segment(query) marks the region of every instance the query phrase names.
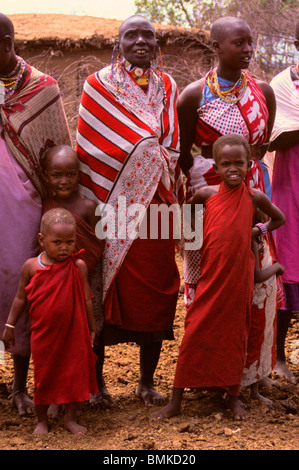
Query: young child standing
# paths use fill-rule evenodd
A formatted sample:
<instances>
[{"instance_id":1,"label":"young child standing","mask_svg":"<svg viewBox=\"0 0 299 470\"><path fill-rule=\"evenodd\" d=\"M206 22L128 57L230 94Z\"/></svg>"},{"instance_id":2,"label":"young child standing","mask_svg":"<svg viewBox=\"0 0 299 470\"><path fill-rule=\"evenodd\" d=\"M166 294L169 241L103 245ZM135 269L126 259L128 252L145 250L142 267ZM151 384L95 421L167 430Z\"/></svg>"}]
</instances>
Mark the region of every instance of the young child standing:
<instances>
[{"instance_id":1,"label":"young child standing","mask_svg":"<svg viewBox=\"0 0 299 470\"><path fill-rule=\"evenodd\" d=\"M91 393L97 393L95 370L95 357L92 350L92 344L95 332L95 324L85 262L74 253L76 240L76 223L71 213L62 208L49 210L43 215L38 238L42 251L38 257L28 259L24 264L21 272L18 289L9 314L3 336L4 344L8 347L14 344L14 328L28 301L29 305L29 316L31 327L31 348L34 370L34 400L38 421L34 434L44 434L48 432L47 408L53 403L65 405L65 427L74 434L83 434L87 429L76 422L76 413L81 403L89 399Z\"/></svg>"},{"instance_id":2,"label":"young child standing","mask_svg":"<svg viewBox=\"0 0 299 470\"><path fill-rule=\"evenodd\" d=\"M87 265L88 271L90 273L94 272L99 262L103 249L103 241L96 237L95 232L95 228L96 224L99 219L95 214L97 204L95 201L85 197L79 192L79 163L76 152L72 147L65 145L59 145L48 150L45 157L45 175L46 183L51 196L43 202L43 213L55 207L63 207L72 213L76 221L77 226L76 237L76 250L84 248L85 252L83 258Z\"/></svg>"},{"instance_id":3,"label":"young child standing","mask_svg":"<svg viewBox=\"0 0 299 470\"><path fill-rule=\"evenodd\" d=\"M101 258L104 247L104 241L96 237L95 230L95 226L99 219L95 214L97 204L94 200L87 198L80 193L79 188L79 163L76 151L72 147L65 145L59 145L48 150L45 156L45 176L46 182L50 195L43 203L43 213L55 207L62 207L70 211L74 217L76 222L76 251L84 249L85 251L81 258L86 262L89 275L89 282L93 297L92 299L96 324L96 336L94 346L94 351L98 357L96 368L101 394L105 395L105 399L112 405L112 400L103 382L102 374L97 371L101 370L104 357L104 348L101 334L103 329L104 317L102 306L102 289L101 266ZM49 411L52 416L56 416L58 411L55 407L51 407ZM96 404L98 397L96 396L91 399L92 403Z\"/></svg>"},{"instance_id":4,"label":"young child standing","mask_svg":"<svg viewBox=\"0 0 299 470\"><path fill-rule=\"evenodd\" d=\"M254 256L251 250L251 238L261 233L259 226L252 227L253 217L257 207L271 218L264 226L265 230L272 231L284 223L284 217L280 210L274 206L266 195L258 190L250 190L244 181L250 164L250 148L247 140L238 135L227 135L219 138L213 146L213 154L215 162L215 169L220 176L222 181L219 190L209 186L199 189L188 203L194 208L196 204L204 204L205 208L203 223L203 243L201 249L201 274L196 287L195 296L186 316L184 336L181 345L175 374L173 394L170 403L152 416L158 418L168 418L180 413L184 388L209 389L221 389L227 393L227 404L235 419L244 419L246 415L238 398L245 360L254 282Z\"/></svg>"}]
</instances>

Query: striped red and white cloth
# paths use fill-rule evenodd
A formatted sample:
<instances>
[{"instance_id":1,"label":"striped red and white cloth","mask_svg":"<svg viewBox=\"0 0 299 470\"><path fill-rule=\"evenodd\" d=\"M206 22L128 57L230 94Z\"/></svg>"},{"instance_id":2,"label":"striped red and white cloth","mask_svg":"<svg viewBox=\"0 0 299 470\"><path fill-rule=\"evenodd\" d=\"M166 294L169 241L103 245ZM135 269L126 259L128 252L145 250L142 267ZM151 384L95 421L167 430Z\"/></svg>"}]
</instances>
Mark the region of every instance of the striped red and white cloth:
<instances>
[{"instance_id":1,"label":"striped red and white cloth","mask_svg":"<svg viewBox=\"0 0 299 470\"><path fill-rule=\"evenodd\" d=\"M3 126L3 136L12 154L42 197L46 197L46 190L43 183L42 170L42 160L48 148L61 144L72 145L67 121L59 88L55 79L43 73L26 63L26 67L20 87L0 107L0 113Z\"/></svg>"},{"instance_id":2,"label":"striped red and white cloth","mask_svg":"<svg viewBox=\"0 0 299 470\"><path fill-rule=\"evenodd\" d=\"M85 82L79 110L77 141L77 152L80 162L80 178L82 193L102 204L112 206L114 215L119 212L121 200L125 202L125 221L126 227L132 222L136 221L136 214L132 214L128 208L134 204L142 205L144 209L148 208L155 194L164 202L168 204L182 201L183 189L180 171L177 164L179 153L179 142L178 123L176 106L178 94L177 86L172 78L167 74L159 75L151 71L148 90L146 94L121 67L115 65L113 70L107 67L89 76ZM103 283L104 297L120 266L132 242L132 237L116 235L107 238L103 255Z\"/></svg>"}]
</instances>

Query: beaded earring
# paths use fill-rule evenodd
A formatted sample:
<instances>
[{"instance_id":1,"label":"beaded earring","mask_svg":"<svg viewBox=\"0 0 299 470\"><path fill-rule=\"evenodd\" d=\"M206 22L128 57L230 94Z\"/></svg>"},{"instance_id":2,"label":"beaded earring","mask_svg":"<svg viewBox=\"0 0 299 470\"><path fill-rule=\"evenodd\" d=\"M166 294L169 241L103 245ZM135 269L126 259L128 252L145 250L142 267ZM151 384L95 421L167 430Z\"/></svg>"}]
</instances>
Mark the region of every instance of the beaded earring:
<instances>
[{"instance_id":1,"label":"beaded earring","mask_svg":"<svg viewBox=\"0 0 299 470\"><path fill-rule=\"evenodd\" d=\"M158 54L155 58L154 68L157 75L158 75L159 79L163 92L163 100L164 106L166 106L167 100L167 96L164 83L163 74L164 70L164 66L161 49L159 45L158 48Z\"/></svg>"}]
</instances>

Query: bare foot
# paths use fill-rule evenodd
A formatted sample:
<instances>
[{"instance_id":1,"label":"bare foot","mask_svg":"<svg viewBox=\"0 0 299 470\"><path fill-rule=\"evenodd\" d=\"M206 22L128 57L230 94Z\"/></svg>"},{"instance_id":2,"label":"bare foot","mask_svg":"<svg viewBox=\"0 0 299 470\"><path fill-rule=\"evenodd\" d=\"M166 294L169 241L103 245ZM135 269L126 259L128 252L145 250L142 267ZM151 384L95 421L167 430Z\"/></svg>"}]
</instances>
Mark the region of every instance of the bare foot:
<instances>
[{"instance_id":1,"label":"bare foot","mask_svg":"<svg viewBox=\"0 0 299 470\"><path fill-rule=\"evenodd\" d=\"M247 419L248 415L244 410L245 405L236 397L231 395L227 395L226 401L228 408L232 411L234 419L237 420L242 420Z\"/></svg>"},{"instance_id":2,"label":"bare foot","mask_svg":"<svg viewBox=\"0 0 299 470\"><path fill-rule=\"evenodd\" d=\"M269 399L265 397L259 393L259 383L261 382L257 382L253 384L252 384L250 388L250 397L255 400L258 400L269 406L270 406L273 404L272 400Z\"/></svg>"},{"instance_id":3,"label":"bare foot","mask_svg":"<svg viewBox=\"0 0 299 470\"><path fill-rule=\"evenodd\" d=\"M83 435L87 432L87 428L78 424L75 420L71 419L65 419L64 424L66 429L69 431L73 434L79 435Z\"/></svg>"},{"instance_id":4,"label":"bare foot","mask_svg":"<svg viewBox=\"0 0 299 470\"><path fill-rule=\"evenodd\" d=\"M289 370L285 362L281 361L277 361L275 366L274 371L278 376L283 377L290 381L291 383L296 384L296 379L292 372Z\"/></svg>"},{"instance_id":5,"label":"bare foot","mask_svg":"<svg viewBox=\"0 0 299 470\"><path fill-rule=\"evenodd\" d=\"M35 408L33 402L28 396L27 394L22 391L19 391L11 394L13 395L11 395L13 405L17 408L18 412L21 417L28 415L33 415L35 411Z\"/></svg>"},{"instance_id":6,"label":"bare foot","mask_svg":"<svg viewBox=\"0 0 299 470\"><path fill-rule=\"evenodd\" d=\"M154 405L160 406L164 404L165 402L165 397L158 393L153 386L154 385L145 385L138 383L138 385L136 391L136 395L144 401L145 406L149 406Z\"/></svg>"},{"instance_id":7,"label":"bare foot","mask_svg":"<svg viewBox=\"0 0 299 470\"><path fill-rule=\"evenodd\" d=\"M48 409L47 412L48 417L50 418L57 419L59 415L59 409L60 409L59 405L53 404L51 404Z\"/></svg>"},{"instance_id":8,"label":"bare foot","mask_svg":"<svg viewBox=\"0 0 299 470\"><path fill-rule=\"evenodd\" d=\"M172 402L169 402L166 406L151 415L151 418L157 419L161 419L161 420L170 418L174 416L176 416L180 414L180 405L177 405Z\"/></svg>"},{"instance_id":9,"label":"bare foot","mask_svg":"<svg viewBox=\"0 0 299 470\"><path fill-rule=\"evenodd\" d=\"M43 421L38 423L33 433L33 434L38 435L44 435L48 434L48 423Z\"/></svg>"},{"instance_id":10,"label":"bare foot","mask_svg":"<svg viewBox=\"0 0 299 470\"><path fill-rule=\"evenodd\" d=\"M109 393L107 389L101 389L98 394L94 395L91 397L89 402L92 407L96 408L103 409L103 410L112 408L116 406L116 405L113 399Z\"/></svg>"}]
</instances>

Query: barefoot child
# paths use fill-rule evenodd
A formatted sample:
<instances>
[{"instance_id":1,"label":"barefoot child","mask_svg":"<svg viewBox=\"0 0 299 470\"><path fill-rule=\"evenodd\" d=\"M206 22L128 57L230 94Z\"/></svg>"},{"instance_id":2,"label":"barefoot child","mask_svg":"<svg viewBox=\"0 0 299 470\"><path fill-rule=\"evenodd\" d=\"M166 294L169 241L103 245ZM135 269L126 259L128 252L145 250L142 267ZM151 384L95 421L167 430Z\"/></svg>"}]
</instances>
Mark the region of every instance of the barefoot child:
<instances>
[{"instance_id":1,"label":"barefoot child","mask_svg":"<svg viewBox=\"0 0 299 470\"><path fill-rule=\"evenodd\" d=\"M29 305L29 316L31 327L31 347L35 379L34 398L38 421L34 434L44 434L48 432L47 408L52 403L65 405L65 427L76 435L86 433L86 428L76 423L76 413L80 404L90 398L90 393L97 393L95 371L95 357L92 350L92 343L95 332L95 325L88 281L86 263L74 254L76 235L76 223L72 215L63 208L49 210L42 218L38 239L43 252L37 257L28 259L23 266L20 277L18 291L12 305L3 335L3 341L7 347L14 344L14 328L28 301Z\"/></svg>"},{"instance_id":2,"label":"barefoot child","mask_svg":"<svg viewBox=\"0 0 299 470\"><path fill-rule=\"evenodd\" d=\"M45 157L45 177L50 195L50 197L43 202L43 213L55 207L63 207L71 212L75 219L76 223L76 251L83 249L85 250L82 258L86 263L89 275L89 282L91 290L93 294L93 305L96 324L96 337L94 346L94 350L98 357L97 370L101 370L104 354L104 348L101 335L103 326L104 316L101 304L102 296L101 287L102 283L101 278L101 265L100 261L104 246L104 241L96 237L95 230L96 223L99 219L95 214L97 203L81 194L79 190L79 163L76 152L72 147L65 145L59 145L48 150ZM102 382L102 375L98 373L98 379L101 391L106 389ZM58 411L55 407L51 407L49 411L52 416L56 416ZM107 392L106 399L109 401L110 396ZM92 396L92 402L98 399Z\"/></svg>"},{"instance_id":3,"label":"barefoot child","mask_svg":"<svg viewBox=\"0 0 299 470\"><path fill-rule=\"evenodd\" d=\"M184 388L209 389L221 389L227 393L227 403L235 419L242 419L246 416L238 399L239 392L245 360L254 282L254 256L251 250L251 237L259 235L260 229L256 226L252 227L254 213L256 208L260 208L271 219L264 225L269 232L284 224L284 216L271 202L265 194L258 190L250 190L244 181L247 171L250 166L250 148L248 143L242 136L228 135L219 138L213 146L213 154L215 162L215 168L222 180L219 190L208 186L199 189L189 203L192 208L197 204L204 204L205 208L203 223L203 243L201 249L201 274L197 284L194 299L186 315L185 332L180 349L175 375L173 394L170 403L152 416L159 418L168 418L180 413Z\"/></svg>"}]
</instances>

